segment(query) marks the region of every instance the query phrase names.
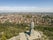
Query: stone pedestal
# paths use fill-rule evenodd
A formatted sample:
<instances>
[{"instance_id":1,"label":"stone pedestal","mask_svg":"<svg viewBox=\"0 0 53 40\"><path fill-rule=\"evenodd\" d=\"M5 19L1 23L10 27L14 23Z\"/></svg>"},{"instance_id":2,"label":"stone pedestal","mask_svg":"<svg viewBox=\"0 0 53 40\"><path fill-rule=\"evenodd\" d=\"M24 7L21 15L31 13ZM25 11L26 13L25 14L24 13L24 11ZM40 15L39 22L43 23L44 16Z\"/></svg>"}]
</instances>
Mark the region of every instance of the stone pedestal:
<instances>
[{"instance_id":1,"label":"stone pedestal","mask_svg":"<svg viewBox=\"0 0 53 40\"><path fill-rule=\"evenodd\" d=\"M20 35L20 40L32 40L36 39L41 38L41 34L37 31L34 30L34 22L31 22L31 24L29 32L23 33L18 34ZM30 34L27 34L28 33Z\"/></svg>"}]
</instances>

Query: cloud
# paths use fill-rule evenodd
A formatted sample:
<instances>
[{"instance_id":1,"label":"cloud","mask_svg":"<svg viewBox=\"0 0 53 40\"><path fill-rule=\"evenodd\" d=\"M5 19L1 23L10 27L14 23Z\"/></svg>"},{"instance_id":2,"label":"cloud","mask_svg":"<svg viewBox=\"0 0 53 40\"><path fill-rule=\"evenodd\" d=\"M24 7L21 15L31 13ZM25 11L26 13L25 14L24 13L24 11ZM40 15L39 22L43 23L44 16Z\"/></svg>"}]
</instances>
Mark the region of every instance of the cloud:
<instances>
[{"instance_id":1,"label":"cloud","mask_svg":"<svg viewBox=\"0 0 53 40\"><path fill-rule=\"evenodd\" d=\"M45 8L33 7L0 7L0 12L53 12L53 8Z\"/></svg>"}]
</instances>

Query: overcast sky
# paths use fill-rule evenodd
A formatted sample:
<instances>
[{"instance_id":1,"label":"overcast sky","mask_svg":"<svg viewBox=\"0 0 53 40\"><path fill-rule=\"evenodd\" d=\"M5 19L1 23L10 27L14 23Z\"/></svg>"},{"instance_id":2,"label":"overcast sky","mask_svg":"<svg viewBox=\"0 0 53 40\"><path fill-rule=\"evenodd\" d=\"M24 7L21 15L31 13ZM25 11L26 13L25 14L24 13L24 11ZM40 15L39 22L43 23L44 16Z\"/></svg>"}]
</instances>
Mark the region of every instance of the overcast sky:
<instances>
[{"instance_id":1,"label":"overcast sky","mask_svg":"<svg viewBox=\"0 0 53 40\"><path fill-rule=\"evenodd\" d=\"M53 12L53 0L0 0L0 12Z\"/></svg>"}]
</instances>

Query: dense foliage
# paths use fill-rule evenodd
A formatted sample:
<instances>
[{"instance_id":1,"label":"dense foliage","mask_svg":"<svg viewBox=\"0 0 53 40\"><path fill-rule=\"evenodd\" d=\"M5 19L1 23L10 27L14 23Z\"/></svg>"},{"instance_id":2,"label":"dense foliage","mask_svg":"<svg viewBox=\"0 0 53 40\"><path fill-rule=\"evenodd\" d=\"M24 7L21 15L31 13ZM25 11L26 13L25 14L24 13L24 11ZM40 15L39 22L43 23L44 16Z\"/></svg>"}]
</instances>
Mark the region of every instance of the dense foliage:
<instances>
[{"instance_id":1,"label":"dense foliage","mask_svg":"<svg viewBox=\"0 0 53 40\"><path fill-rule=\"evenodd\" d=\"M19 24L11 23L7 22L9 23L5 23L1 24L0 22L0 39L5 40L10 38L14 36L16 36L21 32L28 30L30 26L29 26L25 23ZM38 25L40 26L35 26L35 28L33 29L41 31L51 40L53 39L53 27L47 26L42 26ZM2 33L3 31L3 35Z\"/></svg>"},{"instance_id":2,"label":"dense foliage","mask_svg":"<svg viewBox=\"0 0 53 40\"><path fill-rule=\"evenodd\" d=\"M0 38L1 38L3 34L2 35L2 31L5 35L4 36L8 39L19 34L19 32L22 32L26 30L26 27L28 27L27 24L22 23L24 24L20 24L8 23L3 23L5 24L0 24Z\"/></svg>"},{"instance_id":3,"label":"dense foliage","mask_svg":"<svg viewBox=\"0 0 53 40\"><path fill-rule=\"evenodd\" d=\"M49 39L49 40L53 40L53 27L49 26L42 26L38 25L40 26L35 26L35 30L38 30L43 32Z\"/></svg>"}]
</instances>

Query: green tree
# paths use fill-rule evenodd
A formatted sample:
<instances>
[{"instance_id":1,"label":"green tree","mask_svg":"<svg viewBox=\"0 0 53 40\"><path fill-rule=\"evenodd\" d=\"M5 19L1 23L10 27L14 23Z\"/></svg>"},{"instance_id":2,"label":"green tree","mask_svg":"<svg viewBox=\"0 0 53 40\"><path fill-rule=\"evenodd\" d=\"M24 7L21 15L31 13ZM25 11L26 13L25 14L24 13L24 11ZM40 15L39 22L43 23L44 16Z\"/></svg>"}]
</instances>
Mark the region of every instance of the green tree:
<instances>
[{"instance_id":1,"label":"green tree","mask_svg":"<svg viewBox=\"0 0 53 40\"><path fill-rule=\"evenodd\" d=\"M5 37L5 33L2 33L2 35L1 40L6 40L8 38Z\"/></svg>"}]
</instances>

